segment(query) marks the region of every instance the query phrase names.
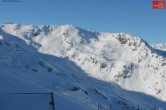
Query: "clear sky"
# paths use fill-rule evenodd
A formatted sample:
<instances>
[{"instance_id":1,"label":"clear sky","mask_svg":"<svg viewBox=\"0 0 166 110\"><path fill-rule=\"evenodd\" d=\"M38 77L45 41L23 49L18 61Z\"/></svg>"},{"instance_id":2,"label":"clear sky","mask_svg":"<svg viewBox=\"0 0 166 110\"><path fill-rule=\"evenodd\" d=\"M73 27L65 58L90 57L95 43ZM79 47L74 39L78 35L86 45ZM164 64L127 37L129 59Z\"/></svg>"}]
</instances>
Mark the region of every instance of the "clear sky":
<instances>
[{"instance_id":1,"label":"clear sky","mask_svg":"<svg viewBox=\"0 0 166 110\"><path fill-rule=\"evenodd\" d=\"M11 22L15 23L30 24L47 24L45 25L51 24L55 25L72 24L79 27L96 31L101 32L122 32L129 33L133 35L141 37L151 44L157 43L166 42L166 9L160 9L158 10L152 9L152 0L21 0L24 2L3 2L3 0L0 0L0 24Z\"/></svg>"}]
</instances>

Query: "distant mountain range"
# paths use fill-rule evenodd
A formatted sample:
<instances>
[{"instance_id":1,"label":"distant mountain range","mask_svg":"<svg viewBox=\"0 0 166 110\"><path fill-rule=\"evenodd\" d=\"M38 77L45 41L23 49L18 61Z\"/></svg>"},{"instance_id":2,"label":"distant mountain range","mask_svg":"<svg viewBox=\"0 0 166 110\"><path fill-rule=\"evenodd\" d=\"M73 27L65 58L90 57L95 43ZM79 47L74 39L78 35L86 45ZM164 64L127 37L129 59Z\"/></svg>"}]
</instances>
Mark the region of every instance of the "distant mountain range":
<instances>
[{"instance_id":1,"label":"distant mountain range","mask_svg":"<svg viewBox=\"0 0 166 110\"><path fill-rule=\"evenodd\" d=\"M160 44L156 44L151 46L157 49L159 49L165 51L166 51L166 43L162 43Z\"/></svg>"},{"instance_id":2,"label":"distant mountain range","mask_svg":"<svg viewBox=\"0 0 166 110\"><path fill-rule=\"evenodd\" d=\"M151 46L141 38L125 33L101 33L87 30L71 25L56 26L52 25L33 25L11 24L1 24L0 29L0 93L22 92L31 93L39 92L41 93L54 92L55 95L55 102L59 104L56 106L58 110L64 110L68 109L73 110L96 110L99 105L102 110L139 110L151 110L155 108L166 108L166 50L166 44L159 44ZM57 96L58 100L56 100Z\"/></svg>"}]
</instances>

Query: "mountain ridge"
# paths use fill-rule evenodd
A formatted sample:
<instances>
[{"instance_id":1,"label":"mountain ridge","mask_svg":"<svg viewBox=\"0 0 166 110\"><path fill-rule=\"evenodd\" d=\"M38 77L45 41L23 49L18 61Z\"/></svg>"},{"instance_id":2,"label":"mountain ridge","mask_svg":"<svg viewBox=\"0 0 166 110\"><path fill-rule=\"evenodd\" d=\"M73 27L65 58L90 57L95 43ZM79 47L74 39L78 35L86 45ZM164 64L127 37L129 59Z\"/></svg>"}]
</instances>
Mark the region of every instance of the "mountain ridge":
<instances>
[{"instance_id":1,"label":"mountain ridge","mask_svg":"<svg viewBox=\"0 0 166 110\"><path fill-rule=\"evenodd\" d=\"M166 52L157 50L150 46L147 42L142 39L137 37L133 37L132 35L123 33L101 33L93 31L88 31L72 25L57 26L33 25L9 24L4 24L0 26L0 34L1 46L5 46L0 50L4 55L0 56L2 58L0 63L3 71L8 74L11 70L13 71L17 71L21 76L20 72L29 70L36 73L40 71L44 74L44 72L48 73L52 73L61 77L65 78L66 81L64 84L60 84L58 92L66 90L77 91L73 94L80 94L84 93L85 97L92 98L92 100L87 100L90 102L97 97L92 95L93 92L97 94L105 100L109 97L105 90L109 91L108 88L104 88L100 89L95 84L88 81L92 86L88 87L88 83L85 85L82 83L87 81L86 79L86 75L99 80L113 84L114 83L126 90L138 92L150 95L164 101L166 100L165 89L166 83L165 73L166 75L166 58ZM28 79L32 78L38 84L45 85L39 81L42 79L44 80L42 76L36 75L41 78L37 80L31 76L34 74L31 74ZM44 82L49 82L51 86L56 85L57 81L52 81L56 84L47 81L51 76ZM129 100L128 106L131 106L127 109L132 109L133 105ZM115 91L119 90L119 91L123 93L123 90L115 86ZM109 101L100 102L107 108L106 106ZM4 68L10 67L14 68L8 71L3 69ZM120 95L121 93L112 92L116 96ZM25 59L26 57L34 59L29 61ZM66 83L67 81L71 88L66 87ZM77 82L77 78L81 81L81 85ZM72 87L72 83L76 83L77 86ZM91 96L87 96L87 91L90 92ZM55 62L51 61L51 58L56 59ZM56 80L63 81L62 79L55 78ZM126 101L131 98L126 96ZM142 105L147 109L149 106ZM5 56L7 60L2 61ZM91 90L91 87L98 89ZM20 55L20 60L16 57ZM141 100L138 97L134 99ZM81 101L85 99L76 99ZM45 55L50 55L48 57L43 56ZM108 87L114 88L114 86L110 86ZM73 97L72 93L68 93ZM18 68L25 68L22 70ZM48 77L47 74L43 76ZM101 85L98 81L97 84ZM27 65L23 64L27 62ZM83 86L83 89L79 88ZM85 90L86 87L89 90ZM23 53L18 53L23 51ZM39 55L39 53L44 55ZM32 63L28 63L31 61ZM116 100L118 101L118 97ZM146 103L150 103L148 101ZM80 68L81 70L77 69Z\"/></svg>"}]
</instances>

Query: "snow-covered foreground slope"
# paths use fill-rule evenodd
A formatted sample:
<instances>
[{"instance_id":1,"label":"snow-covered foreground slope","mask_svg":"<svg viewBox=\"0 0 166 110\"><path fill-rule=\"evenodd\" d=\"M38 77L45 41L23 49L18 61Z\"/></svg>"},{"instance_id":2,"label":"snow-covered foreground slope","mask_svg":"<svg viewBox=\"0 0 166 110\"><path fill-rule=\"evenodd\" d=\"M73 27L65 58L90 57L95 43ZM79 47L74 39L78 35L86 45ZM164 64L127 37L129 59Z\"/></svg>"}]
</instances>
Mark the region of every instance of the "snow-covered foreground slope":
<instances>
[{"instance_id":1,"label":"snow-covered foreground slope","mask_svg":"<svg viewBox=\"0 0 166 110\"><path fill-rule=\"evenodd\" d=\"M40 26L28 25L10 24L0 25L0 89L0 93L45 93L54 92L55 96L55 104L58 110L65 110L69 108L72 110L76 110L80 109L85 110L96 110L99 104L103 110L108 110L110 107L114 110L122 110L123 108L131 110L137 109L139 107L145 110L153 109L155 107L153 106L166 108L166 80L165 76L166 72L166 52L154 49L148 45L145 41L140 38L131 36L132 35L121 33L100 33L84 30L71 25L57 26Z\"/></svg>"},{"instance_id":2,"label":"snow-covered foreground slope","mask_svg":"<svg viewBox=\"0 0 166 110\"><path fill-rule=\"evenodd\" d=\"M0 94L0 109L3 110L51 110L53 108L50 103L51 101L51 94ZM39 106L36 106L37 105Z\"/></svg>"}]
</instances>

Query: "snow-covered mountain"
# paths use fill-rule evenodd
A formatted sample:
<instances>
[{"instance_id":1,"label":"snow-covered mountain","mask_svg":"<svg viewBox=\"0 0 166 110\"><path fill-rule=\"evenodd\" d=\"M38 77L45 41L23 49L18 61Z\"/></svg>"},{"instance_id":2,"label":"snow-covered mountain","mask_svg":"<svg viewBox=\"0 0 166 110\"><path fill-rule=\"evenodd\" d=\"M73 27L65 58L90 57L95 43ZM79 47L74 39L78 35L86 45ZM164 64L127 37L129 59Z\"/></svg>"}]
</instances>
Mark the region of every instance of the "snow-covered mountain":
<instances>
[{"instance_id":1,"label":"snow-covered mountain","mask_svg":"<svg viewBox=\"0 0 166 110\"><path fill-rule=\"evenodd\" d=\"M0 82L0 93L23 92L28 92L33 93L38 92L42 93L53 91L60 101L56 100L58 109L65 110L64 106L72 109L93 110L97 109L98 105L102 106L102 110L108 110L110 107L114 110L123 110L121 109L135 110L139 107L145 110L149 110L154 108L154 106L166 108L166 66L166 52L153 48L145 41L139 37L135 37L129 34L121 33L101 33L92 31L88 31L71 25L56 26L34 25L8 24L2 24L0 27ZM71 105L67 104L69 101Z\"/></svg>"},{"instance_id":2,"label":"snow-covered mountain","mask_svg":"<svg viewBox=\"0 0 166 110\"><path fill-rule=\"evenodd\" d=\"M162 44L157 44L151 46L153 47L160 50L166 51L166 43L160 43Z\"/></svg>"}]
</instances>

